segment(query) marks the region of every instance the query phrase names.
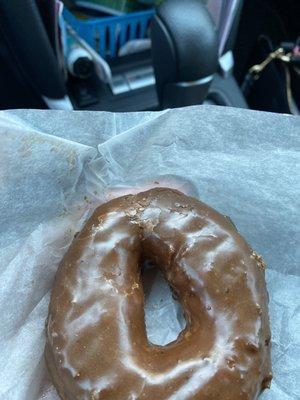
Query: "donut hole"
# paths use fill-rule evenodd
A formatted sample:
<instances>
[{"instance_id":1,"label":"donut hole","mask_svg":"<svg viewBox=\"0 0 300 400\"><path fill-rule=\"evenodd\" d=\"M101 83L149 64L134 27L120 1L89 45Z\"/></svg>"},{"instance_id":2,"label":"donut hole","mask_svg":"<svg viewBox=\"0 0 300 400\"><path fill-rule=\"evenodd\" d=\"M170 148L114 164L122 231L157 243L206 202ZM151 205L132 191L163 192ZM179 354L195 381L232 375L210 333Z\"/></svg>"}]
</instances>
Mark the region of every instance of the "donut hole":
<instances>
[{"instance_id":1,"label":"donut hole","mask_svg":"<svg viewBox=\"0 0 300 400\"><path fill-rule=\"evenodd\" d=\"M185 328L186 322L181 304L175 298L170 286L158 267L151 262L147 261L142 264L141 272L141 277L144 290L145 300L144 306L146 330L148 341L155 345L159 345L163 346L176 340L181 331Z\"/></svg>"}]
</instances>

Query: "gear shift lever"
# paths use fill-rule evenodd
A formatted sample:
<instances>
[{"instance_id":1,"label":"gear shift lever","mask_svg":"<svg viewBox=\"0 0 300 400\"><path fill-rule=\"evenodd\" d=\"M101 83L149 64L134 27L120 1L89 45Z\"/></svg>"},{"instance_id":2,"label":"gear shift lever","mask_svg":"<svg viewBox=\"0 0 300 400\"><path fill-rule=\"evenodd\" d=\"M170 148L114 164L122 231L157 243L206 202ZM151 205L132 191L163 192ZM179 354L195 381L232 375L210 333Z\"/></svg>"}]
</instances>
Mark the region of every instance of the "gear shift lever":
<instances>
[{"instance_id":1,"label":"gear shift lever","mask_svg":"<svg viewBox=\"0 0 300 400\"><path fill-rule=\"evenodd\" d=\"M151 31L153 61L158 95L161 108L168 108L179 107L202 103L206 96L213 74L217 71L218 57L218 48L216 28L206 8L201 0L166 0L158 9L153 21Z\"/></svg>"}]
</instances>

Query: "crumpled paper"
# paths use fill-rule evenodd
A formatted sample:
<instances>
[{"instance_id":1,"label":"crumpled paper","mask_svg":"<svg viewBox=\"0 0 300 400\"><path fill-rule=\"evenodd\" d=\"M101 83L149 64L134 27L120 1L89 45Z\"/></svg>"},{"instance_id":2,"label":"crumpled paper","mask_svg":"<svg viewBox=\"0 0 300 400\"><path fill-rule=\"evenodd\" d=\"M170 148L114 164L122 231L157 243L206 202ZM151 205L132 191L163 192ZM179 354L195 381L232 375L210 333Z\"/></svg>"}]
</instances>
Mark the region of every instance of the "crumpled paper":
<instances>
[{"instance_id":1,"label":"crumpled paper","mask_svg":"<svg viewBox=\"0 0 300 400\"><path fill-rule=\"evenodd\" d=\"M273 382L270 390L263 393L260 400L295 400L300 398L300 318L299 215L300 183L299 175L300 119L291 116L212 106L197 106L182 109L152 112L117 114L102 112L16 110L0 112L0 387L0 400L58 400L57 395L50 381L44 364L43 351L45 339L44 328L50 292L57 267L74 236L95 207L99 204L125 192L138 191L140 187L169 185L194 195L231 218L253 248L264 257L268 265L266 277L270 296L270 313L272 336ZM165 344L174 339L184 326L181 308L172 297L166 283L160 278L158 273L148 268L144 273L146 297L145 317L149 339L155 343Z\"/></svg>"}]
</instances>

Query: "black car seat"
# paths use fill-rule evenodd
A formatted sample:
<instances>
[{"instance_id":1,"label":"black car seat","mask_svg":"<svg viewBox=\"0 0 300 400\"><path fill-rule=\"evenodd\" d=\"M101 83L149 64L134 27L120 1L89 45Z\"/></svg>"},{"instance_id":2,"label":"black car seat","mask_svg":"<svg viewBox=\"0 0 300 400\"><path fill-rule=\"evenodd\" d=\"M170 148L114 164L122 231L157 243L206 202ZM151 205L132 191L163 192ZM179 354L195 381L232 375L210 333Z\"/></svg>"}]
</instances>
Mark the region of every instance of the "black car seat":
<instances>
[{"instance_id":1,"label":"black car seat","mask_svg":"<svg viewBox=\"0 0 300 400\"><path fill-rule=\"evenodd\" d=\"M166 0L159 8L153 20L151 33L152 37L152 45L153 59L158 95L161 108L184 106L203 103L223 105L238 107L247 107L246 102L232 74L233 64L232 48L234 43L242 4L242 0L211 0L207 6L200 0ZM208 10L210 10L215 20L214 22Z\"/></svg>"},{"instance_id":2,"label":"black car seat","mask_svg":"<svg viewBox=\"0 0 300 400\"><path fill-rule=\"evenodd\" d=\"M35 108L51 108L72 109L72 105L66 93L65 85L55 52L55 48L53 26L56 26L50 20L56 16L56 2L52 1L18 0L0 0L0 86L1 90L0 101L0 108L16 108L20 107Z\"/></svg>"}]
</instances>

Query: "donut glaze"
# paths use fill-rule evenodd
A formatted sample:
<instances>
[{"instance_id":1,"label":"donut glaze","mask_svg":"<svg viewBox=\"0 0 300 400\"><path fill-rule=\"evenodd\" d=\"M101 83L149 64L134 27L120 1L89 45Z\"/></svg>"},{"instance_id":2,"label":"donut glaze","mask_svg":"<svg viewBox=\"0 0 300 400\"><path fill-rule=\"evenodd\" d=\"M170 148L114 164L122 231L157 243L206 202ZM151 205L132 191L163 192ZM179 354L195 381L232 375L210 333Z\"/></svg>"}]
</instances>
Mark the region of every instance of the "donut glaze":
<instances>
[{"instance_id":1,"label":"donut glaze","mask_svg":"<svg viewBox=\"0 0 300 400\"><path fill-rule=\"evenodd\" d=\"M268 298L264 276L264 262L247 244L229 219L202 203L175 190L160 188L115 199L97 208L82 230L75 238L59 267L52 292L47 323L46 361L54 384L61 398L65 400L238 400L254 400L272 379L270 361L270 333L268 315ZM149 260L160 268L180 302L184 311L186 326L175 341L165 346L154 345L147 340L144 316L144 296L140 273L142 263Z\"/></svg>"}]
</instances>

